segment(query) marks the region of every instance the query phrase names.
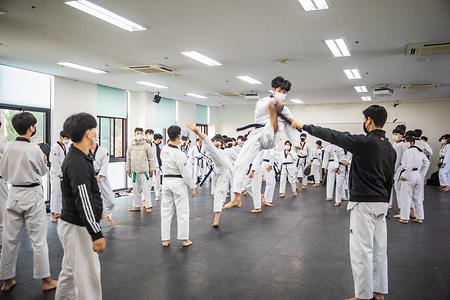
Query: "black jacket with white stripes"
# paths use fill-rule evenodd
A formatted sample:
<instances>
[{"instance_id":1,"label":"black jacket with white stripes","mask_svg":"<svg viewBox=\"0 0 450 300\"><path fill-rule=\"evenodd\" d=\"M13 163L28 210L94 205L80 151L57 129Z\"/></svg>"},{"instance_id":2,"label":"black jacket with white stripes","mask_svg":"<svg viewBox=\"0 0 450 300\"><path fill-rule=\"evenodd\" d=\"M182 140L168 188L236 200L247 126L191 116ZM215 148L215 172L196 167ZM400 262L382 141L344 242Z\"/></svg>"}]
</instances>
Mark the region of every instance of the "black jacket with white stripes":
<instances>
[{"instance_id":1,"label":"black jacket with white stripes","mask_svg":"<svg viewBox=\"0 0 450 300\"><path fill-rule=\"evenodd\" d=\"M61 182L62 194L62 210L60 218L69 223L86 227L93 241L103 237L99 222L102 216L103 208L101 196L94 169L92 157L85 154L73 145L72 145L66 157L62 166L63 177Z\"/></svg>"}]
</instances>

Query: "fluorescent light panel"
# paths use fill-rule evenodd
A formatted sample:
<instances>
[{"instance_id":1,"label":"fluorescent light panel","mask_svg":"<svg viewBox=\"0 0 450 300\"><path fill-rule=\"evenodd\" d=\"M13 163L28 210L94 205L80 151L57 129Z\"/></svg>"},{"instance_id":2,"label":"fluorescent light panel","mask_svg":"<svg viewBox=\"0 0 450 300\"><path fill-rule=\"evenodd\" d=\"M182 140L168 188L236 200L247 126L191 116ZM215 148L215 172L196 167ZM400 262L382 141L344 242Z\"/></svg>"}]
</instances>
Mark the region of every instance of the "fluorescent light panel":
<instances>
[{"instance_id":1,"label":"fluorescent light panel","mask_svg":"<svg viewBox=\"0 0 450 300\"><path fill-rule=\"evenodd\" d=\"M67 62L58 62L58 64L64 66L76 69L93 73L98 74L105 74L108 72L98 69L81 65L75 63Z\"/></svg>"},{"instance_id":2,"label":"fluorescent light panel","mask_svg":"<svg viewBox=\"0 0 450 300\"><path fill-rule=\"evenodd\" d=\"M360 79L361 77L361 76L358 69L345 69L344 72L348 78L349 79Z\"/></svg>"},{"instance_id":3,"label":"fluorescent light panel","mask_svg":"<svg viewBox=\"0 0 450 300\"><path fill-rule=\"evenodd\" d=\"M128 31L139 31L146 30L146 28L114 13L95 4L85 0L79 0L77 1L70 1L64 2L68 5L84 12L100 19Z\"/></svg>"},{"instance_id":4,"label":"fluorescent light panel","mask_svg":"<svg viewBox=\"0 0 450 300\"><path fill-rule=\"evenodd\" d=\"M365 86L354 86L354 89L359 93L368 92L367 87Z\"/></svg>"},{"instance_id":5,"label":"fluorescent light panel","mask_svg":"<svg viewBox=\"0 0 450 300\"><path fill-rule=\"evenodd\" d=\"M360 98L364 101L371 101L372 100L370 96L364 96Z\"/></svg>"},{"instance_id":6,"label":"fluorescent light panel","mask_svg":"<svg viewBox=\"0 0 450 300\"><path fill-rule=\"evenodd\" d=\"M302 100L298 99L291 99L290 101L297 104L304 104L304 102Z\"/></svg>"},{"instance_id":7,"label":"fluorescent light panel","mask_svg":"<svg viewBox=\"0 0 450 300\"><path fill-rule=\"evenodd\" d=\"M341 37L340 39L330 40L325 40L325 42L328 47L334 56L336 57L351 56L351 55L345 42Z\"/></svg>"},{"instance_id":8,"label":"fluorescent light panel","mask_svg":"<svg viewBox=\"0 0 450 300\"><path fill-rule=\"evenodd\" d=\"M209 66L219 66L223 65L221 63L206 56L196 51L184 51L186 52L182 52L182 54L190 58L200 62Z\"/></svg>"},{"instance_id":9,"label":"fluorescent light panel","mask_svg":"<svg viewBox=\"0 0 450 300\"><path fill-rule=\"evenodd\" d=\"M208 97L201 95L193 93L186 93L187 96L189 96L202 99L207 99Z\"/></svg>"},{"instance_id":10,"label":"fluorescent light panel","mask_svg":"<svg viewBox=\"0 0 450 300\"><path fill-rule=\"evenodd\" d=\"M148 82L143 81L139 81L135 83L142 85L156 88L166 89L169 87L161 85Z\"/></svg>"},{"instance_id":11,"label":"fluorescent light panel","mask_svg":"<svg viewBox=\"0 0 450 300\"><path fill-rule=\"evenodd\" d=\"M305 11L313 11L320 10L329 9L329 7L326 2L325 0L299 0L300 3Z\"/></svg>"},{"instance_id":12,"label":"fluorescent light panel","mask_svg":"<svg viewBox=\"0 0 450 300\"><path fill-rule=\"evenodd\" d=\"M259 81L250 77L250 76L243 75L241 76L236 76L236 78L237 78L253 85L261 84L263 83Z\"/></svg>"}]
</instances>

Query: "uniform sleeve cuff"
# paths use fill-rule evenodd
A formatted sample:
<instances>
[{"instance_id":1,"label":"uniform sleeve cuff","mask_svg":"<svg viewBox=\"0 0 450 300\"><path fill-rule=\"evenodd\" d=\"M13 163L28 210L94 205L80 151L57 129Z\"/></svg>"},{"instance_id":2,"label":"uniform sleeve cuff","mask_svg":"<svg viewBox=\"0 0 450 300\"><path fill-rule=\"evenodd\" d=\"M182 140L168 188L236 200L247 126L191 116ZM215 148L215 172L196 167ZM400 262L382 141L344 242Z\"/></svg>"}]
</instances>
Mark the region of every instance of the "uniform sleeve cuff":
<instances>
[{"instance_id":1,"label":"uniform sleeve cuff","mask_svg":"<svg viewBox=\"0 0 450 300\"><path fill-rule=\"evenodd\" d=\"M103 238L103 235L101 231L100 232L92 234L91 235L92 241L95 241L101 238Z\"/></svg>"}]
</instances>

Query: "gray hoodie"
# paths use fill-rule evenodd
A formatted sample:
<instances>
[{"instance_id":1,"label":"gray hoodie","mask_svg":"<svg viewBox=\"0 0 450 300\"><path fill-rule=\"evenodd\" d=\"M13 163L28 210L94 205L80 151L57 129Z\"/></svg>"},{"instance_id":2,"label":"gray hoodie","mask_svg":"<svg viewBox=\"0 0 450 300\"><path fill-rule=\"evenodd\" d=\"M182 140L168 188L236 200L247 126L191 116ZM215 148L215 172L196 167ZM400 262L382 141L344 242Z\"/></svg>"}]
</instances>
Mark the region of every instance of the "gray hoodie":
<instances>
[{"instance_id":1,"label":"gray hoodie","mask_svg":"<svg viewBox=\"0 0 450 300\"><path fill-rule=\"evenodd\" d=\"M144 139L138 139L134 138L132 142L127 151L127 172L141 173L150 172L156 171L157 167L156 153L154 148L149 145Z\"/></svg>"}]
</instances>

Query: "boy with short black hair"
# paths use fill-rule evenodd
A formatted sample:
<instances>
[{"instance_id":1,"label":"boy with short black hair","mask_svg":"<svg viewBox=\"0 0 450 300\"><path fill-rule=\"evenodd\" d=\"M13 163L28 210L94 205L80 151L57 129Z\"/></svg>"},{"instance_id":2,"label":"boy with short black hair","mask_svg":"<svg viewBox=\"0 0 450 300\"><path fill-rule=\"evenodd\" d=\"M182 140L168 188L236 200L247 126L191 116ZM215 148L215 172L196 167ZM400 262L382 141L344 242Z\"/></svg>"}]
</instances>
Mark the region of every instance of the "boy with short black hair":
<instances>
[{"instance_id":1,"label":"boy with short black hair","mask_svg":"<svg viewBox=\"0 0 450 300\"><path fill-rule=\"evenodd\" d=\"M100 222L103 210L102 200L93 165L93 160L90 154L90 149L94 144L97 137L97 123L94 117L85 112L70 116L64 123L64 129L71 137L74 143L70 149L62 166L63 176L62 182L63 206L58 225L58 233L64 252L61 274L55 297L56 300L75 299L87 299L98 300L102 299L100 264L98 254L103 253L106 247L106 241L102 233Z\"/></svg>"},{"instance_id":2,"label":"boy with short black hair","mask_svg":"<svg viewBox=\"0 0 450 300\"><path fill-rule=\"evenodd\" d=\"M19 137L14 141L6 145L5 150L0 161L0 176L12 186L9 193L4 216L3 247L0 262L0 279L4 280L1 291L6 292L16 285L15 277L16 273L16 267L20 238L20 233L25 224L28 233L33 251L33 278L42 280L42 291L48 291L56 288L57 281L50 277L50 271L47 238L47 220L43 189L41 181L42 176L47 175L47 158L36 144L31 143L31 138L36 132L36 118L30 112L22 112L13 116L12 124Z\"/></svg>"}]
</instances>

